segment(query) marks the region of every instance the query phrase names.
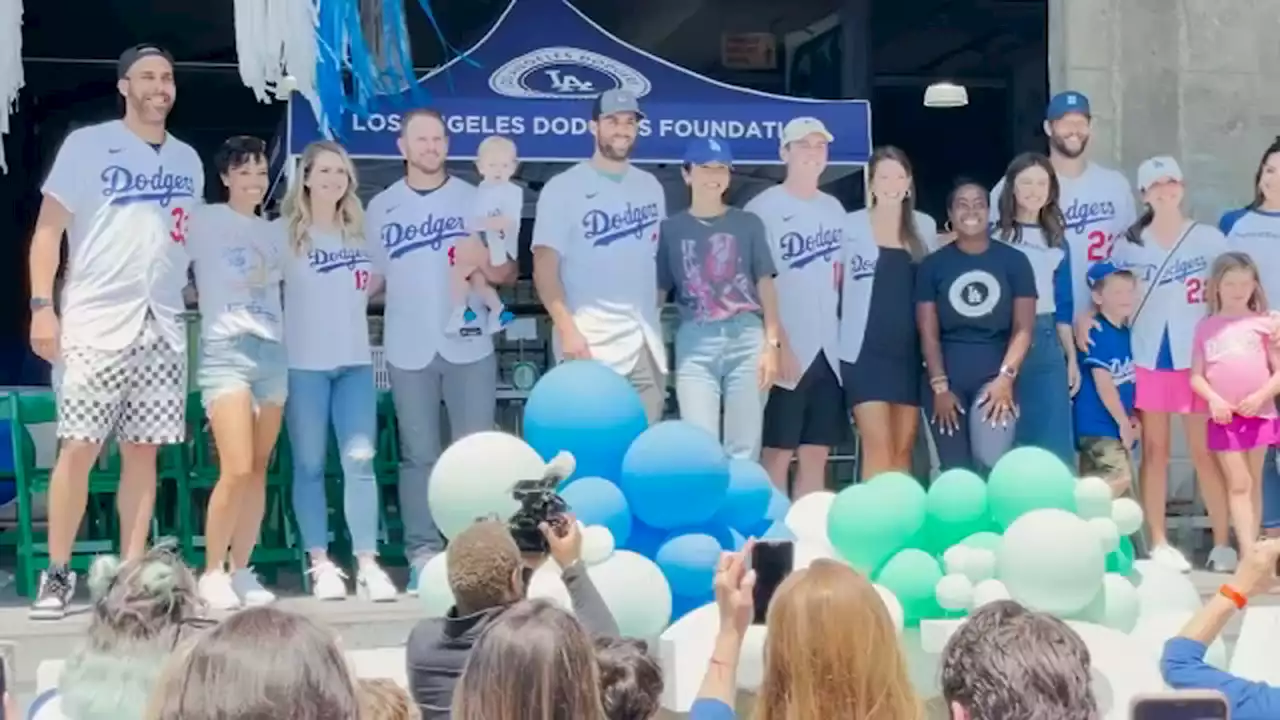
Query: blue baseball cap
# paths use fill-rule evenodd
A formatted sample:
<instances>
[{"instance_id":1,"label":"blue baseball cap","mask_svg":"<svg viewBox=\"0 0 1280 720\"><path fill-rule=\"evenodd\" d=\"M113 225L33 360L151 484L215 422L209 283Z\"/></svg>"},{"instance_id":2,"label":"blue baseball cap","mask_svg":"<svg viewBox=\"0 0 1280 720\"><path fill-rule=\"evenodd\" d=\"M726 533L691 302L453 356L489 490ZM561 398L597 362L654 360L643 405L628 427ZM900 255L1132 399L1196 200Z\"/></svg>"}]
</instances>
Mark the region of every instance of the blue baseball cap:
<instances>
[{"instance_id":1,"label":"blue baseball cap","mask_svg":"<svg viewBox=\"0 0 1280 720\"><path fill-rule=\"evenodd\" d=\"M711 165L715 164L731 166L733 162L733 156L727 140L716 138L694 138L688 143L684 157L684 163L692 165Z\"/></svg>"},{"instance_id":2,"label":"blue baseball cap","mask_svg":"<svg viewBox=\"0 0 1280 720\"><path fill-rule=\"evenodd\" d=\"M1055 121L1070 113L1080 113L1091 118L1090 104L1087 97L1081 93L1074 91L1067 91L1053 95L1047 107L1046 116L1047 121Z\"/></svg>"},{"instance_id":3,"label":"blue baseball cap","mask_svg":"<svg viewBox=\"0 0 1280 720\"><path fill-rule=\"evenodd\" d=\"M1086 274L1087 284L1091 289L1096 287L1104 280L1115 273L1128 272L1119 268L1110 262L1106 261L1094 264L1090 267Z\"/></svg>"}]
</instances>

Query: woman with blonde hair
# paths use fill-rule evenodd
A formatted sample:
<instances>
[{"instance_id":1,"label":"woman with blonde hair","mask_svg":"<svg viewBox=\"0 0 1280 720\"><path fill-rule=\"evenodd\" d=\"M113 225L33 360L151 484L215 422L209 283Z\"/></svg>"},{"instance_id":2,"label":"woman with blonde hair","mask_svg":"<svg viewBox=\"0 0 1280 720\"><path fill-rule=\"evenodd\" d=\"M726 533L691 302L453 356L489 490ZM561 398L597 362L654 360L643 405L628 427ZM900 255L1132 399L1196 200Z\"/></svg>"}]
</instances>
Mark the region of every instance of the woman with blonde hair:
<instances>
[{"instance_id":1,"label":"woman with blonde hair","mask_svg":"<svg viewBox=\"0 0 1280 720\"><path fill-rule=\"evenodd\" d=\"M870 582L847 565L831 560L816 560L810 567L794 572L781 584L768 608L764 675L756 700L755 720L806 720L824 718L847 720L920 720L924 711L912 688L895 629L884 604ZM691 720L729 720L735 717L731 706L736 694L736 674L743 638L754 614L754 572L746 569L750 548L723 556L715 580L716 600L720 610L720 630L699 695L690 713Z\"/></svg>"},{"instance_id":2,"label":"woman with blonde hair","mask_svg":"<svg viewBox=\"0 0 1280 720\"><path fill-rule=\"evenodd\" d=\"M169 548L162 546L151 550L139 560L122 563L117 557L99 557L90 568L88 583L93 602L87 636L83 644L66 660L57 689L38 696L29 710L29 717L87 720L140 720L146 711L148 700L162 673L166 660L184 635L184 629L195 630L203 624L198 618L201 608L194 575Z\"/></svg>"},{"instance_id":3,"label":"woman with blonde hair","mask_svg":"<svg viewBox=\"0 0 1280 720\"><path fill-rule=\"evenodd\" d=\"M353 720L360 717L355 683L333 633L307 617L268 606L249 608L233 615L183 651L173 655L152 698L146 720L253 720L270 717L274 720Z\"/></svg>"},{"instance_id":4,"label":"woman with blonde hair","mask_svg":"<svg viewBox=\"0 0 1280 720\"><path fill-rule=\"evenodd\" d=\"M325 474L330 424L336 437L343 474L344 514L357 564L356 590L361 598L377 601L395 600L398 591L377 562L378 492L373 470L376 429L376 394L368 333L367 300L373 283L354 166L342 146L322 140L308 145L301 158L300 175L286 195L280 224L287 236L284 258L285 342L289 366L286 420L294 467L292 498L301 538L310 556L313 594L321 600L338 600L347 597L346 577L328 555L329 534Z\"/></svg>"},{"instance_id":5,"label":"woman with blonde hair","mask_svg":"<svg viewBox=\"0 0 1280 720\"><path fill-rule=\"evenodd\" d=\"M573 616L546 600L527 600L516 604L504 612L486 628L471 652L454 694L452 720L605 720L600 692L599 671L591 638Z\"/></svg>"}]
</instances>

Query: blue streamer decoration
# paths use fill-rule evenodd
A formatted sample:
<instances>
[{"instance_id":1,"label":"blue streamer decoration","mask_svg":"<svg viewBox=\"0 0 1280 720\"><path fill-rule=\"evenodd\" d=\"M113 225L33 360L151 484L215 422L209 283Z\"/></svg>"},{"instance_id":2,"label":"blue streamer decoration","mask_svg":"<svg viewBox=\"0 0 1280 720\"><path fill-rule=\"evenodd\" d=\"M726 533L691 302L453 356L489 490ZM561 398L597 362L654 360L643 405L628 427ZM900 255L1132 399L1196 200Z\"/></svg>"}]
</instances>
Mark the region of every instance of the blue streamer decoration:
<instances>
[{"instance_id":1,"label":"blue streamer decoration","mask_svg":"<svg viewBox=\"0 0 1280 720\"><path fill-rule=\"evenodd\" d=\"M474 67L479 68L479 64L467 54L453 46L446 38L431 6L431 0L417 0L425 13L443 49ZM454 91L451 74L445 72L446 78L450 92Z\"/></svg>"},{"instance_id":2,"label":"blue streamer decoration","mask_svg":"<svg viewBox=\"0 0 1280 720\"><path fill-rule=\"evenodd\" d=\"M425 105L428 97L417 82L413 64L411 46L403 0L384 0L382 11L382 25L383 46L390 60L381 75L385 93L390 96L396 105L407 106L411 100L415 105Z\"/></svg>"}]
</instances>

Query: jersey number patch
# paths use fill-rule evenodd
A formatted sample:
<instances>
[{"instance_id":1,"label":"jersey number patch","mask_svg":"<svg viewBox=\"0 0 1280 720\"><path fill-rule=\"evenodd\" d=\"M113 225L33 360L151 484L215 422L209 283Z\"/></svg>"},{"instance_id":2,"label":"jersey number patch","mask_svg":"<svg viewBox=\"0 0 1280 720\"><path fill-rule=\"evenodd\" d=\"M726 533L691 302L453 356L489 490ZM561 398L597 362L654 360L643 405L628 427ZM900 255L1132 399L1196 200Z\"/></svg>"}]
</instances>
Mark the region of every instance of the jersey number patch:
<instances>
[{"instance_id":1,"label":"jersey number patch","mask_svg":"<svg viewBox=\"0 0 1280 720\"><path fill-rule=\"evenodd\" d=\"M175 243L185 245L187 234L189 215L185 209L181 207L175 207L171 212L171 217L173 221L173 225L170 234L171 240Z\"/></svg>"},{"instance_id":2,"label":"jersey number patch","mask_svg":"<svg viewBox=\"0 0 1280 720\"><path fill-rule=\"evenodd\" d=\"M370 273L368 270L360 269L356 269L353 273L356 289L362 291L367 289L370 277Z\"/></svg>"},{"instance_id":3,"label":"jersey number patch","mask_svg":"<svg viewBox=\"0 0 1280 720\"><path fill-rule=\"evenodd\" d=\"M1186 297L1187 304L1200 304L1206 302L1207 287L1202 279L1194 277L1190 277L1185 279Z\"/></svg>"},{"instance_id":4,"label":"jersey number patch","mask_svg":"<svg viewBox=\"0 0 1280 720\"><path fill-rule=\"evenodd\" d=\"M1109 254L1107 235L1101 231L1096 230L1088 233L1087 257L1090 262L1096 262L1106 260Z\"/></svg>"}]
</instances>

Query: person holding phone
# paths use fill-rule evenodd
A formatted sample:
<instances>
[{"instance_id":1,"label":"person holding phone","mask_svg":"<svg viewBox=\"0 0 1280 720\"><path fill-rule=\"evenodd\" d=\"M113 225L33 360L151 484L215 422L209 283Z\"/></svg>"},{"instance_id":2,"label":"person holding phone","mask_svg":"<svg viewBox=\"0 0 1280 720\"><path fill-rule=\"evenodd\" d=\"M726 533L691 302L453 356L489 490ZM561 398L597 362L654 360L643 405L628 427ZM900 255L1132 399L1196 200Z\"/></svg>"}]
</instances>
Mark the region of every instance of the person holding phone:
<instances>
[{"instance_id":1,"label":"person holding phone","mask_svg":"<svg viewBox=\"0 0 1280 720\"><path fill-rule=\"evenodd\" d=\"M925 402L942 470L957 468L988 470L1013 443L1017 420L1014 383L1029 348L1036 315L1037 291L1034 272L1026 255L1007 244L993 241L988 234L987 219L989 200L987 190L977 182L960 181L950 193L947 204L950 224L958 236L954 241L921 261L916 280L916 315L931 392L926 393Z\"/></svg>"},{"instance_id":2,"label":"person holding phone","mask_svg":"<svg viewBox=\"0 0 1280 720\"><path fill-rule=\"evenodd\" d=\"M1166 642L1161 661L1161 672L1166 683L1176 689L1199 689L1220 691L1228 699L1231 720L1259 720L1280 718L1280 688L1265 683L1250 681L1209 665L1204 659L1208 646L1219 636L1226 624L1256 596L1266 592L1275 582L1277 563L1280 558L1280 539L1271 538L1258 541L1240 563L1233 575L1176 636Z\"/></svg>"}]
</instances>

